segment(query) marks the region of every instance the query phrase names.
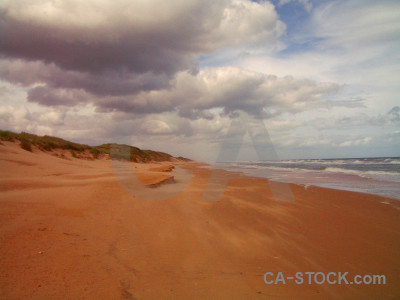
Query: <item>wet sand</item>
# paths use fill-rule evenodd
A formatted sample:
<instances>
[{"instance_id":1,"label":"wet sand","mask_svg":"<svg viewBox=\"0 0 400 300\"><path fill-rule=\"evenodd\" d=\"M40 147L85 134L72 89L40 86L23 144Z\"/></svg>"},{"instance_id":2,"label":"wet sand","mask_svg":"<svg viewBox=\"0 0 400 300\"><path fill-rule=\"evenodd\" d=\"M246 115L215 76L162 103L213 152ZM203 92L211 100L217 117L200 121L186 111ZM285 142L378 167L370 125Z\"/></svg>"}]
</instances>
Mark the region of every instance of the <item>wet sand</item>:
<instances>
[{"instance_id":1,"label":"wet sand","mask_svg":"<svg viewBox=\"0 0 400 300\"><path fill-rule=\"evenodd\" d=\"M171 199L159 201L147 201L136 198L119 184L115 177L109 160L103 159L90 161L68 157L64 159L38 151L31 153L21 149L13 143L4 142L0 147L0 299L400 299L400 202L371 195L312 187L290 185L296 201L290 202L274 201L267 179L243 177L230 180L220 201L202 201L202 196L210 175L210 170L198 168L199 164L183 162L144 164L134 164L132 169L145 184L156 184L171 176L171 164L193 173L184 190ZM266 272L282 272L286 276L307 272L349 272L348 279L357 274L382 274L386 276L387 285L363 285L297 284L288 280L287 284L267 285L263 277ZM232 176L222 170L218 176Z\"/></svg>"}]
</instances>

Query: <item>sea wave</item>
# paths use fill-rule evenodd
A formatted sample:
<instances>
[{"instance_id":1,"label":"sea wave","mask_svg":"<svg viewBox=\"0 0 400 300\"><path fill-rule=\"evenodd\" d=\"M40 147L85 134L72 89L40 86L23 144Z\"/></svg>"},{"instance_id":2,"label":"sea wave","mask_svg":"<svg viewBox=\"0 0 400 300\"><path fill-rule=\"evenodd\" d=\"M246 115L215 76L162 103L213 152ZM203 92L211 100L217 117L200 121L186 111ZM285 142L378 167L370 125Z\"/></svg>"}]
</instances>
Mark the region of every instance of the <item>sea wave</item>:
<instances>
[{"instance_id":1,"label":"sea wave","mask_svg":"<svg viewBox=\"0 0 400 300\"><path fill-rule=\"evenodd\" d=\"M355 163L350 163L350 159L346 160L332 160L336 163L327 162L317 163L315 159L312 163L305 163L305 160L293 160L284 162L280 161L269 162L265 161L251 162L219 163L210 168L219 168L231 171L244 173L246 175L267 178L274 181L287 182L310 185L314 185L324 187L376 194L393 198L400 199L400 169L397 164L393 164L393 160L399 160L395 158L381 158L379 164L361 164L362 159ZM340 164L345 161L347 161L347 164ZM353 162L358 160L353 158Z\"/></svg>"},{"instance_id":2,"label":"sea wave","mask_svg":"<svg viewBox=\"0 0 400 300\"><path fill-rule=\"evenodd\" d=\"M391 176L400 176L400 169L382 170L367 170L354 169L347 163L346 168L336 167L338 164L333 165L335 166L318 165L314 165L311 167L307 165L297 163L297 164L288 165L284 164L279 165L274 163L274 165L262 163L233 163L231 164L219 164L220 166L230 168L241 168L246 169L265 170L288 171L295 171L310 172L323 171L339 173L343 173L359 175L377 175L382 176L386 175Z\"/></svg>"},{"instance_id":3,"label":"sea wave","mask_svg":"<svg viewBox=\"0 0 400 300\"><path fill-rule=\"evenodd\" d=\"M310 185L375 194L393 198L400 199L400 158L390 157L384 158L364 158L317 160L304 160L268 161L255 161L224 163L217 163L213 167L237 172L241 172L247 175L252 176L267 178L274 181L287 182Z\"/></svg>"},{"instance_id":4,"label":"sea wave","mask_svg":"<svg viewBox=\"0 0 400 300\"><path fill-rule=\"evenodd\" d=\"M266 166L269 165L280 165L278 164L285 165L297 164L312 165L345 165L396 165L400 164L400 158L355 158L353 159L310 159L288 160L275 160L253 161L248 161L238 162L235 164L242 165L262 165Z\"/></svg>"},{"instance_id":5,"label":"sea wave","mask_svg":"<svg viewBox=\"0 0 400 300\"><path fill-rule=\"evenodd\" d=\"M341 173L352 174L357 175L363 177L371 177L368 175L385 176L389 176L398 177L400 180L400 174L399 172L387 171L374 171L368 170L370 171L365 171L349 169L330 167L329 167L324 170L328 172Z\"/></svg>"}]
</instances>

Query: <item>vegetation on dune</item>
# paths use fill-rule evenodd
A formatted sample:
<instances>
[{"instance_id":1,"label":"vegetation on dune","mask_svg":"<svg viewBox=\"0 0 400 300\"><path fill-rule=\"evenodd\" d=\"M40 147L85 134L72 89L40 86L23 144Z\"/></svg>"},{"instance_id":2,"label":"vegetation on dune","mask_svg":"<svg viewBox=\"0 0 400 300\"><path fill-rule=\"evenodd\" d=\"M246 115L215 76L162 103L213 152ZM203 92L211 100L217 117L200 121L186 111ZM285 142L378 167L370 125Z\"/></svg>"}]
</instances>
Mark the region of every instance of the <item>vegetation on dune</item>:
<instances>
[{"instance_id":1,"label":"vegetation on dune","mask_svg":"<svg viewBox=\"0 0 400 300\"><path fill-rule=\"evenodd\" d=\"M0 140L3 141L14 141L16 136L18 135L14 133L13 132L0 130Z\"/></svg>"},{"instance_id":2,"label":"vegetation on dune","mask_svg":"<svg viewBox=\"0 0 400 300\"><path fill-rule=\"evenodd\" d=\"M98 158L99 154L101 153L100 150L96 149L98 148L92 147L89 149L89 151L93 156L94 158Z\"/></svg>"},{"instance_id":3,"label":"vegetation on dune","mask_svg":"<svg viewBox=\"0 0 400 300\"><path fill-rule=\"evenodd\" d=\"M117 144L105 144L97 146L92 146L75 143L59 138L45 135L43 136L39 136L24 132L18 134L13 132L0 130L0 141L7 141L14 142L19 141L21 148L30 152L34 147L42 151L52 151L57 149L66 150L71 152L72 157L78 158L85 153L90 153L91 156L96 159L103 155L110 155L112 146ZM136 147L121 145L130 148L130 161L137 162L164 161L169 161L174 157L166 153L149 150L142 150ZM113 152L112 159L127 159L127 156Z\"/></svg>"},{"instance_id":4,"label":"vegetation on dune","mask_svg":"<svg viewBox=\"0 0 400 300\"><path fill-rule=\"evenodd\" d=\"M183 161L185 161L189 162L193 160L180 156L178 157L176 158Z\"/></svg>"},{"instance_id":5,"label":"vegetation on dune","mask_svg":"<svg viewBox=\"0 0 400 300\"><path fill-rule=\"evenodd\" d=\"M169 161L173 157L169 154L162 152L155 151L149 150L142 150L136 147L126 145L110 144L103 144L95 148L104 153L111 154L111 148L115 145L117 149L118 146L129 147L129 160L135 162L139 162L162 161ZM112 156L113 159L117 159L126 160L128 158L126 153L121 153L117 151L113 151Z\"/></svg>"},{"instance_id":6,"label":"vegetation on dune","mask_svg":"<svg viewBox=\"0 0 400 300\"><path fill-rule=\"evenodd\" d=\"M32 143L28 140L24 138L21 138L20 140L21 144L20 145L22 149L26 150L31 152L32 150Z\"/></svg>"}]
</instances>

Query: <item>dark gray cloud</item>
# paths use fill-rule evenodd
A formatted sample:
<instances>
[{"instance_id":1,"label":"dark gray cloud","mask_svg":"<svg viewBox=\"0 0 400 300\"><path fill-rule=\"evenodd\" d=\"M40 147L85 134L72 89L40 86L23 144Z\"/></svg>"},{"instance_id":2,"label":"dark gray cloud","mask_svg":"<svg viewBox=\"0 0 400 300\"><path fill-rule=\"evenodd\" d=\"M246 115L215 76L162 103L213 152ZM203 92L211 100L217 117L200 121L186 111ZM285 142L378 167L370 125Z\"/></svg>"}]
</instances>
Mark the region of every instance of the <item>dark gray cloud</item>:
<instances>
[{"instance_id":1,"label":"dark gray cloud","mask_svg":"<svg viewBox=\"0 0 400 300\"><path fill-rule=\"evenodd\" d=\"M140 114L157 113L176 111L181 116L192 120L200 118L209 119L214 118L210 110L218 108L222 109L225 115L234 116L236 111L243 111L256 117L267 118L286 112L296 113L317 107L327 107L340 106L353 107L362 105L361 101L320 101L325 97L337 92L340 86L332 83L321 83L310 80L301 80L290 77L280 77L247 71L232 67L216 68L206 68L194 74L187 71L178 72L174 77L156 77L146 74L137 77L123 76L117 73L109 73L109 78L105 75L90 75L75 71L64 71L53 65L47 66L40 62L26 63L22 61L12 62L2 61L0 75L12 83L28 86L39 83L28 91L28 101L47 106L73 106L85 103L91 103L96 107L98 112L110 112L121 111ZM157 89L144 87L147 80L159 82Z\"/></svg>"},{"instance_id":2,"label":"dark gray cloud","mask_svg":"<svg viewBox=\"0 0 400 300\"><path fill-rule=\"evenodd\" d=\"M83 90L69 89L55 89L43 86L39 86L31 89L28 92L28 101L38 103L47 106L74 106L78 104L87 102L88 96Z\"/></svg>"},{"instance_id":3,"label":"dark gray cloud","mask_svg":"<svg viewBox=\"0 0 400 300\"><path fill-rule=\"evenodd\" d=\"M121 0L97 3L90 1L59 1L4 1L0 6L0 52L7 57L52 63L65 70L74 70L88 72L92 74L111 70L116 71L133 72L139 74L150 72L172 74L179 70L191 68L199 54L209 53L222 47L261 40L275 34L283 34L282 26L272 4L267 2L260 4L245 0L223 1L200 0L188 1L135 1Z\"/></svg>"},{"instance_id":4,"label":"dark gray cloud","mask_svg":"<svg viewBox=\"0 0 400 300\"><path fill-rule=\"evenodd\" d=\"M19 1L5 1L0 4L0 54L0 77L8 82L28 88L28 101L46 106L71 107L83 104L92 104L98 112L126 112L134 114L155 114L174 112L183 118L195 120L200 118L210 120L216 116L211 111L219 108L225 116L234 117L240 110L256 117L266 118L289 112L295 113L321 105L351 105L336 103L320 102L323 98L337 91L339 87L331 83L320 83L309 80L298 80L291 77L280 78L228 67L198 70L196 58L201 54L206 54L225 47L259 42L278 37L284 33L285 27L279 20L272 4L265 2L258 3L247 0L229 0L219 1L203 0L166 2L161 0L143 1L118 0L96 4L90 1L78 1L23 0ZM160 125L153 123L146 130ZM159 132L167 132L166 128L161 128Z\"/></svg>"},{"instance_id":5,"label":"dark gray cloud","mask_svg":"<svg viewBox=\"0 0 400 300\"><path fill-rule=\"evenodd\" d=\"M197 57L226 47L275 39L284 33L285 27L278 17L273 5L268 2L255 3L249 0L225 0L221 1L203 0L183 1L175 0L166 2L161 0L141 1L121 0L97 2L76 0L64 1L36 0L2 1L0 5L0 79L29 88L28 100L47 106L73 106L83 103L92 103L100 112L123 111L138 113L159 113L178 109L181 115L191 118L202 116L206 118L212 117L198 104L191 108L191 98L198 99L188 87L176 87L176 77L183 72L196 80L198 71ZM242 96L231 89L231 94L225 96L238 98ZM206 104L204 108L212 108L218 104ZM201 89L202 94L208 89Z\"/></svg>"},{"instance_id":6,"label":"dark gray cloud","mask_svg":"<svg viewBox=\"0 0 400 300\"><path fill-rule=\"evenodd\" d=\"M72 71L64 70L53 64L46 64L40 61L29 62L21 59L13 60L8 60L4 59L0 61L0 78L9 82L27 87L36 84L45 84L52 88L77 89L82 89L94 95L128 95L137 93L141 91L146 91L168 87L170 79L168 75L164 74L145 73L140 74L124 71L107 71L95 74L91 74L83 71Z\"/></svg>"}]
</instances>

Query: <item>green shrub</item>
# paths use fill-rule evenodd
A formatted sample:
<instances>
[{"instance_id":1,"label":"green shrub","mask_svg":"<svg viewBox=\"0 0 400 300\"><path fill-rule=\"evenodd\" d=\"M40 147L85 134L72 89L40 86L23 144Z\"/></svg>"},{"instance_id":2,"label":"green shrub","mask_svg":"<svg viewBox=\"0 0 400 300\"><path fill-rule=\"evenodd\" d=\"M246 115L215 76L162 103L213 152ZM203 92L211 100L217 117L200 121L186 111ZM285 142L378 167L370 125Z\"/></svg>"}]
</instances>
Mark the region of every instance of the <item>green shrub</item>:
<instances>
[{"instance_id":1,"label":"green shrub","mask_svg":"<svg viewBox=\"0 0 400 300\"><path fill-rule=\"evenodd\" d=\"M25 150L28 151L32 152L32 144L28 139L22 138L20 140L21 142L20 147Z\"/></svg>"},{"instance_id":2,"label":"green shrub","mask_svg":"<svg viewBox=\"0 0 400 300\"><path fill-rule=\"evenodd\" d=\"M93 148L90 148L89 152L90 150L90 152L93 156L93 157L97 159L100 153L101 152L97 149L92 147Z\"/></svg>"},{"instance_id":3,"label":"green shrub","mask_svg":"<svg viewBox=\"0 0 400 300\"><path fill-rule=\"evenodd\" d=\"M45 151L50 151L55 148L56 148L56 145L53 143L49 141L47 141L39 140L37 143L40 150Z\"/></svg>"},{"instance_id":4,"label":"green shrub","mask_svg":"<svg viewBox=\"0 0 400 300\"><path fill-rule=\"evenodd\" d=\"M5 141L14 141L14 139L16 135L17 134L8 131L4 131L0 130L0 140Z\"/></svg>"}]
</instances>

